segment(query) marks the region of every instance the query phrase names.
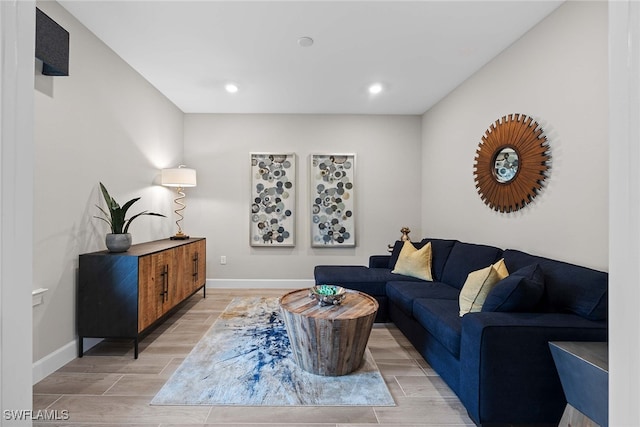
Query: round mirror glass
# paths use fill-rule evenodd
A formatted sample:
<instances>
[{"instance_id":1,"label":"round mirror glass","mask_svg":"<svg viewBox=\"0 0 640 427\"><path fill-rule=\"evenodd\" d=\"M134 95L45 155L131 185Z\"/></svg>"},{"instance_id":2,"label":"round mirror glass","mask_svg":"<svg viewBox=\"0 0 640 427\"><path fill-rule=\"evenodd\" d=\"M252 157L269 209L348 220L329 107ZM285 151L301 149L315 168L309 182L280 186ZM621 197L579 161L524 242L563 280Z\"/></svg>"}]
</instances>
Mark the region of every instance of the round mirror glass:
<instances>
[{"instance_id":1,"label":"round mirror glass","mask_svg":"<svg viewBox=\"0 0 640 427\"><path fill-rule=\"evenodd\" d=\"M494 171L497 181L501 183L508 183L514 179L518 170L518 154L512 147L505 147L499 151L496 155L494 163Z\"/></svg>"}]
</instances>

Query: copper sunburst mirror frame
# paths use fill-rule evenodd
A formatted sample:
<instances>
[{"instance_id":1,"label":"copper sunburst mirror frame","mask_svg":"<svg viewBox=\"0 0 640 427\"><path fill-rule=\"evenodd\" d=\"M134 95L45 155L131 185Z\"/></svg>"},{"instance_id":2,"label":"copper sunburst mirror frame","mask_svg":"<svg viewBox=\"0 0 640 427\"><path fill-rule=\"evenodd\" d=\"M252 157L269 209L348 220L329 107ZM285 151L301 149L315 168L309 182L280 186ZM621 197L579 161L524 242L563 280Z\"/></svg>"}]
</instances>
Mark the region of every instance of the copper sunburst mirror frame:
<instances>
[{"instance_id":1,"label":"copper sunburst mirror frame","mask_svg":"<svg viewBox=\"0 0 640 427\"><path fill-rule=\"evenodd\" d=\"M494 210L502 212L513 212L525 207L541 190L549 168L550 153L547 139L538 123L528 116L521 114L511 114L495 121L486 131L476 152L474 168L474 178L477 190L484 203Z\"/></svg>"}]
</instances>

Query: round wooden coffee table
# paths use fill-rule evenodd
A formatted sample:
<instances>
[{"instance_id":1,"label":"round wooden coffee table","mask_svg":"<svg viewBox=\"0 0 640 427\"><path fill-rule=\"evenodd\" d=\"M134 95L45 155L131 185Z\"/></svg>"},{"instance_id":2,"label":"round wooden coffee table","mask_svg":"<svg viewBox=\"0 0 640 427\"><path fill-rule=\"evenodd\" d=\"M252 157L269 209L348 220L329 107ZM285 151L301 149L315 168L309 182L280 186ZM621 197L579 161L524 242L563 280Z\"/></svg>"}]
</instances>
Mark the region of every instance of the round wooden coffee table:
<instances>
[{"instance_id":1,"label":"round wooden coffee table","mask_svg":"<svg viewBox=\"0 0 640 427\"><path fill-rule=\"evenodd\" d=\"M339 306L320 306L315 299L309 298L309 289L301 289L287 293L280 298L280 305L295 361L302 369L318 375L335 376L345 375L358 369L361 365L366 347L378 308L378 303L373 297L360 292L348 290L345 298Z\"/></svg>"}]
</instances>

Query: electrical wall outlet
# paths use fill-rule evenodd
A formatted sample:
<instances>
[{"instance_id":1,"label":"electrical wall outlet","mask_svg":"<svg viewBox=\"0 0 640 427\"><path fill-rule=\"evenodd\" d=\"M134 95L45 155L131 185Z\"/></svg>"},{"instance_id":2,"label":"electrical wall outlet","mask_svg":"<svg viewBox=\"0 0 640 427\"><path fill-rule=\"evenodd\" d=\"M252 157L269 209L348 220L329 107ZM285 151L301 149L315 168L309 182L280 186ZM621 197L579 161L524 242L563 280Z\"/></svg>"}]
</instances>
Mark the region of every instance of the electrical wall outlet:
<instances>
[{"instance_id":1,"label":"electrical wall outlet","mask_svg":"<svg viewBox=\"0 0 640 427\"><path fill-rule=\"evenodd\" d=\"M226 265L227 261L227 257L223 255L223 256L220 257L220 264L222 265Z\"/></svg>"}]
</instances>

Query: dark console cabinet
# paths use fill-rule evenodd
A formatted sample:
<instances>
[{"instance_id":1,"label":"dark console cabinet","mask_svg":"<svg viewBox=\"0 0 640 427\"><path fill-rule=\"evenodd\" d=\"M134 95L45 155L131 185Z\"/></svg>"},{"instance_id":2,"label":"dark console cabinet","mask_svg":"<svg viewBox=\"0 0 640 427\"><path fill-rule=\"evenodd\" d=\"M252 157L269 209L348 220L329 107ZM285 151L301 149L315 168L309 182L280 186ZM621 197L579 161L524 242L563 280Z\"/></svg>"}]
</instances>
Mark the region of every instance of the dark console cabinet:
<instances>
[{"instance_id":1,"label":"dark console cabinet","mask_svg":"<svg viewBox=\"0 0 640 427\"><path fill-rule=\"evenodd\" d=\"M113 253L103 251L79 255L79 275L77 295L77 330L79 337L79 358L83 355L83 338L129 338L134 340L134 355L138 358L138 339L147 329L159 321L176 306L204 287L206 280L206 240L202 238L192 238L185 240L161 240L134 245L125 253Z\"/></svg>"}]
</instances>

